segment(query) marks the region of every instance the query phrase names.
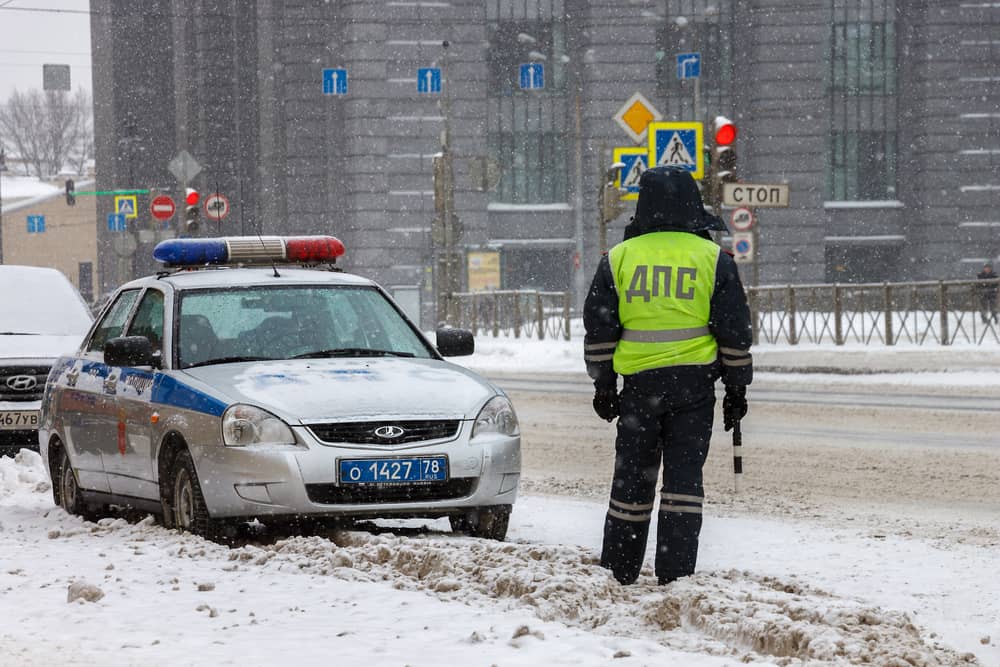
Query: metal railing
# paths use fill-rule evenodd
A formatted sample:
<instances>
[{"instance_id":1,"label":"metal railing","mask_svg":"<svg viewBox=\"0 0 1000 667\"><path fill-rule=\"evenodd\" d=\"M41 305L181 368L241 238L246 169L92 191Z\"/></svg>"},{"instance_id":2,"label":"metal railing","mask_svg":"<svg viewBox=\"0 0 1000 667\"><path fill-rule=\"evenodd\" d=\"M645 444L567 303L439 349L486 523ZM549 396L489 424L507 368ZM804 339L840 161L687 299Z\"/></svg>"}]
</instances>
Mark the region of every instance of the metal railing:
<instances>
[{"instance_id":1,"label":"metal railing","mask_svg":"<svg viewBox=\"0 0 1000 667\"><path fill-rule=\"evenodd\" d=\"M1000 324L983 318L983 290L1000 284L999 280L980 280L853 284L816 284L751 287L747 289L752 318L754 343L895 345L899 343L952 345L956 343L983 344L1000 343ZM528 290L499 290L486 292L462 292L449 294L447 322L451 325L472 330L477 335L570 339L570 294L566 292L544 292Z\"/></svg>"},{"instance_id":2,"label":"metal railing","mask_svg":"<svg viewBox=\"0 0 1000 667\"><path fill-rule=\"evenodd\" d=\"M570 294L566 292L545 292L529 290L498 290L483 292L462 292L448 294L447 321L450 325L471 330L475 334L491 334L495 337L501 336L551 338L570 339Z\"/></svg>"},{"instance_id":3,"label":"metal railing","mask_svg":"<svg viewBox=\"0 0 1000 667\"><path fill-rule=\"evenodd\" d=\"M998 280L964 280L869 284L824 284L752 287L747 289L753 322L754 341L768 343L809 344L830 343L841 345L852 343L893 345L900 343L949 345L956 343L986 344L1000 342L1000 325L983 315L983 291L998 284Z\"/></svg>"}]
</instances>

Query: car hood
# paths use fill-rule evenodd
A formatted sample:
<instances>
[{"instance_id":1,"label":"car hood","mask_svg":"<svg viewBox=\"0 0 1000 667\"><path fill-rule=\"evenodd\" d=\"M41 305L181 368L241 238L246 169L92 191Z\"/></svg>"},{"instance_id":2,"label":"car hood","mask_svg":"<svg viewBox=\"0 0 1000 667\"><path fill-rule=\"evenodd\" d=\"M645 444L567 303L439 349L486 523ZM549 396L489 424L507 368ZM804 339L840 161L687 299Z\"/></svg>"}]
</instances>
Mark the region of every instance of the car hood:
<instances>
[{"instance_id":1,"label":"car hood","mask_svg":"<svg viewBox=\"0 0 1000 667\"><path fill-rule=\"evenodd\" d=\"M79 347L82 337L78 335L41 335L0 335L0 361L7 359L32 360L46 360L50 362L64 355L71 354Z\"/></svg>"},{"instance_id":2,"label":"car hood","mask_svg":"<svg viewBox=\"0 0 1000 667\"><path fill-rule=\"evenodd\" d=\"M330 420L362 421L391 415L397 419L470 419L475 417L487 399L500 392L488 382L471 371L441 360L387 357L355 359L293 360L223 364L189 369L181 372L198 380L215 394L232 402L248 403L272 411L290 423Z\"/></svg>"}]
</instances>

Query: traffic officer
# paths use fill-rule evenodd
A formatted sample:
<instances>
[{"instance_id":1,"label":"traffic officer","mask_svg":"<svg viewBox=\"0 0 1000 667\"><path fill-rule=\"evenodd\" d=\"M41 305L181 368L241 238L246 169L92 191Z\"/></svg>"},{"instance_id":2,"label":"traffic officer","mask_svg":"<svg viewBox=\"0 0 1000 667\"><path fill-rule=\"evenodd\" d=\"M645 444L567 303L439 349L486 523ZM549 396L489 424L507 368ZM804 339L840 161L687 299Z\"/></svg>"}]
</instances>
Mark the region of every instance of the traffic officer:
<instances>
[{"instance_id":1,"label":"traffic officer","mask_svg":"<svg viewBox=\"0 0 1000 667\"><path fill-rule=\"evenodd\" d=\"M715 381L721 377L726 390L723 408L726 431L746 414L746 387L752 381L751 330L748 304L733 258L710 239L710 230L727 231L723 221L705 211L697 184L687 170L671 166L651 168L641 175L636 213L625 231L625 239L601 259L584 305L586 367L595 385L593 408L607 422L618 418L615 466L600 563L623 585L635 582L642 566L661 460L663 476L657 525L656 575L661 585L694 573L702 518L703 492L702 469L708 452L714 415ZM621 395L617 391L618 375L623 375Z\"/></svg>"}]
</instances>

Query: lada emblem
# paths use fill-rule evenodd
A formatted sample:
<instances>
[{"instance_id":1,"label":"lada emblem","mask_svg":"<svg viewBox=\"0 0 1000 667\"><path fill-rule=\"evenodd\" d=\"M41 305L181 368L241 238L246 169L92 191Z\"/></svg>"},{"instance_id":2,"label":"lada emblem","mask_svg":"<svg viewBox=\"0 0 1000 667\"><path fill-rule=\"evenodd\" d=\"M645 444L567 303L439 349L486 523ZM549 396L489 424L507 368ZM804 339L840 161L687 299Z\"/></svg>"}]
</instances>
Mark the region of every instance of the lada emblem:
<instances>
[{"instance_id":1,"label":"lada emblem","mask_svg":"<svg viewBox=\"0 0 1000 667\"><path fill-rule=\"evenodd\" d=\"M29 391L36 388L37 384L37 381L35 377L28 375L16 375L8 378L6 384L8 388L14 391Z\"/></svg>"},{"instance_id":2,"label":"lada emblem","mask_svg":"<svg viewBox=\"0 0 1000 667\"><path fill-rule=\"evenodd\" d=\"M384 425L375 429L374 434L378 437L384 439L393 439L398 438L405 433L404 429L395 425Z\"/></svg>"}]
</instances>

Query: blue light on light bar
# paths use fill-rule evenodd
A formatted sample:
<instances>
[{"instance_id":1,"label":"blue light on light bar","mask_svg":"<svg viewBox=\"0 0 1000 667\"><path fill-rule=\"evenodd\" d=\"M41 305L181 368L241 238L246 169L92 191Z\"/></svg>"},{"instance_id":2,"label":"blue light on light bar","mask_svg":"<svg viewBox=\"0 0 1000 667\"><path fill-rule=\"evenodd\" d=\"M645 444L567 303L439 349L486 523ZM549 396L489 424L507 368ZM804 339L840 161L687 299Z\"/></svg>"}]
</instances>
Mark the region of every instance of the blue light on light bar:
<instances>
[{"instance_id":1,"label":"blue light on light bar","mask_svg":"<svg viewBox=\"0 0 1000 667\"><path fill-rule=\"evenodd\" d=\"M228 251L226 242L222 239L173 239L159 242L152 253L156 260L171 266L190 266L210 264L225 264L228 259Z\"/></svg>"}]
</instances>

